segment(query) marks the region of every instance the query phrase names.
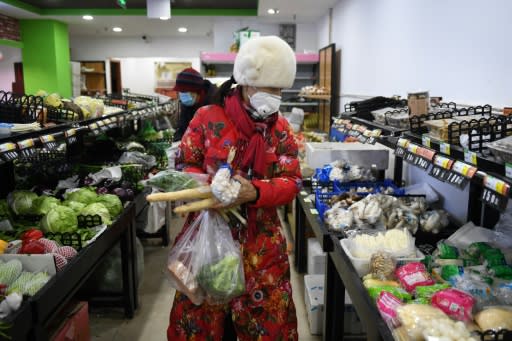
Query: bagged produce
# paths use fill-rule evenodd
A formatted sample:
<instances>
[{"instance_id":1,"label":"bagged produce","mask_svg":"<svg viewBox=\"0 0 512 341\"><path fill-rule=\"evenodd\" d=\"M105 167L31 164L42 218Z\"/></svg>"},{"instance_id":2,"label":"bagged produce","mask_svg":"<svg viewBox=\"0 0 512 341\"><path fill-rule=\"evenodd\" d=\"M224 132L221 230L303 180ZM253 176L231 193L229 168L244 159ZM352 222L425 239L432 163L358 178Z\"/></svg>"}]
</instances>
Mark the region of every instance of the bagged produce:
<instances>
[{"instance_id":1,"label":"bagged produce","mask_svg":"<svg viewBox=\"0 0 512 341\"><path fill-rule=\"evenodd\" d=\"M355 257L360 258L369 259L371 255L379 251L385 251L391 254L395 257L407 257L412 255L416 256L416 249L414 243L414 239L408 230L393 229L385 232L385 233L380 232L374 235L366 234L359 234L350 239L350 251Z\"/></svg>"},{"instance_id":2,"label":"bagged produce","mask_svg":"<svg viewBox=\"0 0 512 341\"><path fill-rule=\"evenodd\" d=\"M390 285L383 285L379 286L375 286L367 288L370 297L372 297L375 301L379 295L383 292L388 292L390 293L399 299L403 301L408 301L412 298L410 294L401 288L396 286Z\"/></svg>"},{"instance_id":3,"label":"bagged produce","mask_svg":"<svg viewBox=\"0 0 512 341\"><path fill-rule=\"evenodd\" d=\"M396 266L396 262L392 255L386 252L382 251L378 251L371 256L370 261L370 274L375 278L383 280L389 279L393 278Z\"/></svg>"},{"instance_id":4,"label":"bagged produce","mask_svg":"<svg viewBox=\"0 0 512 341\"><path fill-rule=\"evenodd\" d=\"M435 284L435 281L431 278L429 273L428 273L424 264L419 262L414 262L406 264L400 267L396 270L395 274L404 288L409 292L413 292L417 286L426 286Z\"/></svg>"},{"instance_id":5,"label":"bagged produce","mask_svg":"<svg viewBox=\"0 0 512 341\"><path fill-rule=\"evenodd\" d=\"M510 307L501 307L491 307L483 310L475 315L475 320L479 327L483 330L491 330L498 331L502 329L512 330L512 310L510 310Z\"/></svg>"},{"instance_id":6,"label":"bagged produce","mask_svg":"<svg viewBox=\"0 0 512 341\"><path fill-rule=\"evenodd\" d=\"M71 232L75 231L78 227L78 221L77 216L74 210L66 206L55 206L42 218L40 223L43 230L47 232Z\"/></svg>"},{"instance_id":7,"label":"bagged produce","mask_svg":"<svg viewBox=\"0 0 512 341\"><path fill-rule=\"evenodd\" d=\"M234 202L237 198L241 187L241 183L231 177L232 175L232 170L228 164L224 164L217 171L212 180L211 189L213 194L223 205L227 206Z\"/></svg>"},{"instance_id":8,"label":"bagged produce","mask_svg":"<svg viewBox=\"0 0 512 341\"><path fill-rule=\"evenodd\" d=\"M15 191L10 193L7 197L7 201L9 205L13 212L17 215L28 215L33 214L33 201L38 197L37 194L30 191Z\"/></svg>"},{"instance_id":9,"label":"bagged produce","mask_svg":"<svg viewBox=\"0 0 512 341\"><path fill-rule=\"evenodd\" d=\"M168 192L172 192L187 189L192 189L200 186L205 183L209 176L202 174L198 174L186 173L178 171L170 170L166 170L158 173L149 179L142 182L144 185L151 186L163 191Z\"/></svg>"},{"instance_id":10,"label":"bagged produce","mask_svg":"<svg viewBox=\"0 0 512 341\"><path fill-rule=\"evenodd\" d=\"M377 298L376 303L378 309L380 314L386 323L391 326L396 327L400 324L398 317L397 308L403 304L400 299L399 299L392 294L386 291L382 291Z\"/></svg>"},{"instance_id":11,"label":"bagged produce","mask_svg":"<svg viewBox=\"0 0 512 341\"><path fill-rule=\"evenodd\" d=\"M426 298L430 302L431 299L434 294L439 291L442 290L449 288L451 286L448 284L432 284L434 285L422 286L417 286L415 289L415 294L416 298Z\"/></svg>"},{"instance_id":12,"label":"bagged produce","mask_svg":"<svg viewBox=\"0 0 512 341\"><path fill-rule=\"evenodd\" d=\"M475 303L475 299L469 294L457 289L449 288L436 292L432 297L432 305L439 308L449 316L457 320L464 321L472 321L472 310Z\"/></svg>"}]
</instances>

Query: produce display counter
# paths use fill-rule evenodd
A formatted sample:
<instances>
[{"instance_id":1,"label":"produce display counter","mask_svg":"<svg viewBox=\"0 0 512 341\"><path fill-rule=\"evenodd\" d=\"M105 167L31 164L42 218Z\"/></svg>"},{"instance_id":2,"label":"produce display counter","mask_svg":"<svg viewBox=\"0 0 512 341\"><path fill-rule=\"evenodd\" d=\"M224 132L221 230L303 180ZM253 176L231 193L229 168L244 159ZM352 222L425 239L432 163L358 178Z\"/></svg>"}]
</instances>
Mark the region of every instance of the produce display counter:
<instances>
[{"instance_id":1,"label":"produce display counter","mask_svg":"<svg viewBox=\"0 0 512 341\"><path fill-rule=\"evenodd\" d=\"M5 318L2 323L8 326L8 329L2 331L5 335L5 337L0 336L0 340L25 340L29 339L30 334L32 326L32 319L33 313L31 304L27 301L24 301L19 309Z\"/></svg>"}]
</instances>

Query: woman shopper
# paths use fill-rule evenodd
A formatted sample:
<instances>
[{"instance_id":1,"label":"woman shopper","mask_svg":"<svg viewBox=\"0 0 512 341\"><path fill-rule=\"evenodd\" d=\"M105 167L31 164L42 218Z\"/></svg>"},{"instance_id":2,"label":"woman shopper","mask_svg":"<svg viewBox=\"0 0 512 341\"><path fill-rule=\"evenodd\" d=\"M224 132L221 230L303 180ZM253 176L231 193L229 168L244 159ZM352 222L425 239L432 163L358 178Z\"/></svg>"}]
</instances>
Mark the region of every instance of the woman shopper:
<instances>
[{"instance_id":1,"label":"woman shopper","mask_svg":"<svg viewBox=\"0 0 512 341\"><path fill-rule=\"evenodd\" d=\"M245 293L223 305L207 304L195 305L184 295L177 291L170 316L170 322L167 332L168 340L222 340L225 316L231 314L238 339L242 341L255 340L297 340L297 321L290 280L290 266L276 208L292 201L301 186L301 179L297 147L288 123L279 113L281 89L291 87L296 74L296 63L294 51L281 39L274 36L252 38L243 45L235 59L233 77L222 85L219 91L219 105L211 105L200 108L197 112L184 135L178 152L177 161L184 171L207 173L213 176L220 165L226 162L230 148L236 148L236 155L232 164L235 176L241 183L240 193L233 206L242 205L248 221L248 226L231 226L233 237L241 243L246 284ZM238 87L231 89L236 80ZM190 218L183 230L190 224Z\"/></svg>"},{"instance_id":2,"label":"woman shopper","mask_svg":"<svg viewBox=\"0 0 512 341\"><path fill-rule=\"evenodd\" d=\"M211 103L212 97L216 90L216 87L210 81L204 80L199 72L192 68L186 68L180 72L177 76L175 87L172 89L178 93L180 104L180 108L178 116L178 121L174 137L174 141L180 141L196 111L200 107Z\"/></svg>"}]
</instances>

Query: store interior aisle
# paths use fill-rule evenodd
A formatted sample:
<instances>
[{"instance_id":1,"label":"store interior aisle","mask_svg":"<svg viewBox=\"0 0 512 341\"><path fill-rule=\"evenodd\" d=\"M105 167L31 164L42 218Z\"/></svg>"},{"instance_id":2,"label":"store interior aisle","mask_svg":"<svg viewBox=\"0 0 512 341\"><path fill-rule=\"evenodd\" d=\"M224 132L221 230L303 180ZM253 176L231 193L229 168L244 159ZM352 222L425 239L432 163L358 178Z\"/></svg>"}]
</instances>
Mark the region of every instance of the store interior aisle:
<instances>
[{"instance_id":1,"label":"store interior aisle","mask_svg":"<svg viewBox=\"0 0 512 341\"><path fill-rule=\"evenodd\" d=\"M175 292L170 286L164 273L169 248L160 246L158 240L143 241L144 249L144 260L145 266L143 278L139 287L139 308L132 320L125 319L121 310L91 308L90 316L91 339L95 341L116 341L125 340L162 341L166 340L166 331L170 309ZM314 341L321 340L321 336L314 336L310 334L306 311L305 312L303 275L297 273L292 265L291 275L294 301L296 305L298 322L299 341ZM171 225L171 240L174 240L174 236L181 227L183 223L181 219L175 219ZM293 254L289 260L293 265Z\"/></svg>"}]
</instances>

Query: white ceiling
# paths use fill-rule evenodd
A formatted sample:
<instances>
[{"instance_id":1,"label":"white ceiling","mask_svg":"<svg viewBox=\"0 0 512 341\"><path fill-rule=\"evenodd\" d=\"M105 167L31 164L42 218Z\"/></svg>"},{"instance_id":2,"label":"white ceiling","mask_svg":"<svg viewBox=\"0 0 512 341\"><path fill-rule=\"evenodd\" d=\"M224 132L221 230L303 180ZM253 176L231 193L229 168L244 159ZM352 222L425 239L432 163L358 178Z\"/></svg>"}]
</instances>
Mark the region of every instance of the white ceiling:
<instances>
[{"instance_id":1,"label":"white ceiling","mask_svg":"<svg viewBox=\"0 0 512 341\"><path fill-rule=\"evenodd\" d=\"M162 37L183 36L185 35L177 31L178 27L185 26L189 29L185 36L208 36L212 33L215 20L223 20L218 17L194 17L176 16L167 21L162 21L158 19L151 19L141 16L97 16L91 21L86 21L78 16L44 16L69 23L70 34L74 36L138 36L147 35L151 37ZM269 23L313 23L328 13L328 9L333 6L338 0L259 0L258 17L258 22ZM22 10L0 2L0 12L16 18L38 18L38 15ZM268 8L279 8L279 14L271 15L267 13ZM115 26L123 27L123 33L114 33L111 29ZM241 17L241 21L252 17Z\"/></svg>"}]
</instances>

